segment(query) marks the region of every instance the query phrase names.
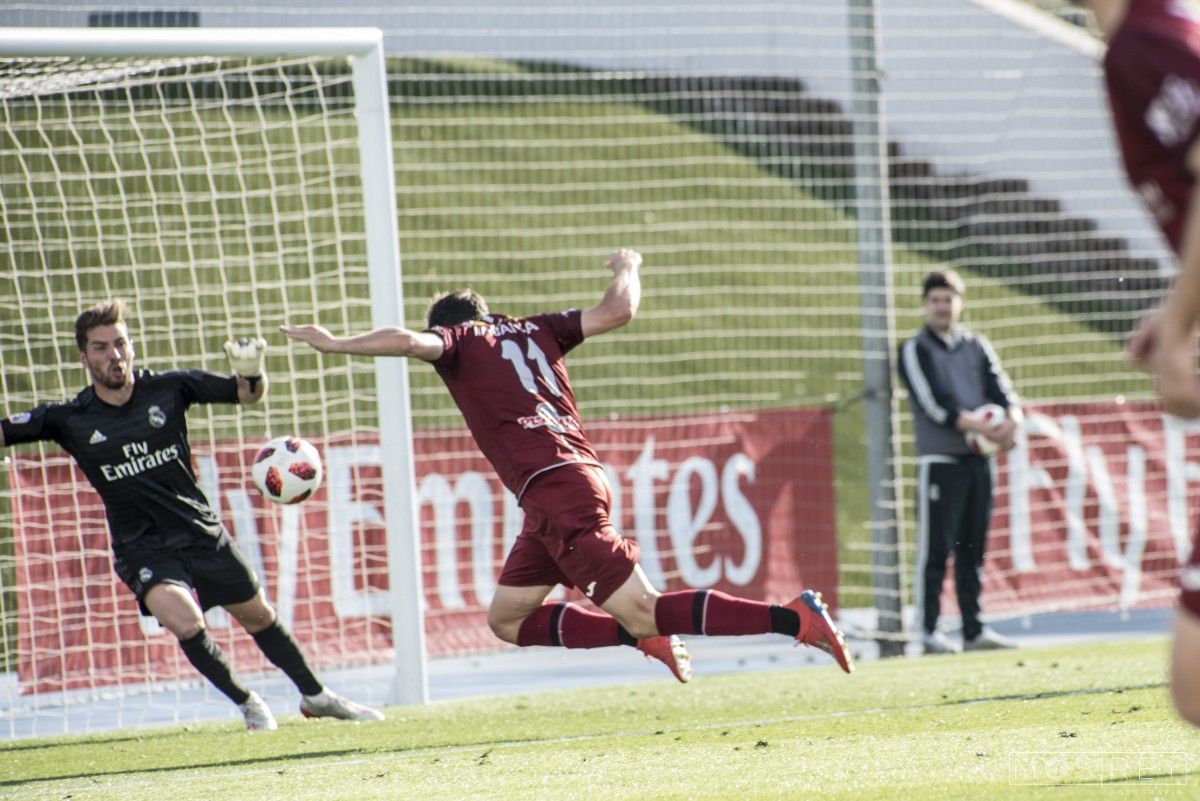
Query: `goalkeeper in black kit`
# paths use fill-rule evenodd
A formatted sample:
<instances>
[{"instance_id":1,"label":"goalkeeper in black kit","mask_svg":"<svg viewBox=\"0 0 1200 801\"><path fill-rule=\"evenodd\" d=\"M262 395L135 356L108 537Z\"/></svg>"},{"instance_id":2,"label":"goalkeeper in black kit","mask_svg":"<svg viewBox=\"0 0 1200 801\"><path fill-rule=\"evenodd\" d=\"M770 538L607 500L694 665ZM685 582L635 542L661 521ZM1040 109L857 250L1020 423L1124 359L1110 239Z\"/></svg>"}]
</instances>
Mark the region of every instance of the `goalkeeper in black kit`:
<instances>
[{"instance_id":1,"label":"goalkeeper in black kit","mask_svg":"<svg viewBox=\"0 0 1200 801\"><path fill-rule=\"evenodd\" d=\"M143 613L152 615L177 638L190 663L241 710L248 730L270 730L278 727L270 709L258 694L245 688L233 674L228 659L208 635L202 611L220 605L239 622L270 661L286 673L301 693L300 712L309 717L331 717L352 720L380 720L383 714L328 691L314 675L298 645L265 598L256 577L198 486L192 465L185 413L193 403L255 403L265 396L264 340L232 340L224 344L234 375L230 377L191 369L157 373L133 369L135 354L124 317L125 303L117 299L99 303L81 313L74 324L80 362L90 376L90 385L68 402L46 404L0 421L0 446L37 441L55 441L73 457L104 502L114 555L114 570L135 596Z\"/></svg>"}]
</instances>

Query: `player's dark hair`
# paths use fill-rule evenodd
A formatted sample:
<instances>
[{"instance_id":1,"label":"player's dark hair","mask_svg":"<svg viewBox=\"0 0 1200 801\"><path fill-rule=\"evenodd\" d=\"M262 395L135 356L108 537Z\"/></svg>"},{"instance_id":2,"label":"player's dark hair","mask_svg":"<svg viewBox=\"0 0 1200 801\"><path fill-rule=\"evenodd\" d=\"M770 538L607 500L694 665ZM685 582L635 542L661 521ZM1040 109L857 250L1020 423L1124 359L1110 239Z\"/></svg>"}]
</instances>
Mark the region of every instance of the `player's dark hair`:
<instances>
[{"instance_id":1,"label":"player's dark hair","mask_svg":"<svg viewBox=\"0 0 1200 801\"><path fill-rule=\"evenodd\" d=\"M437 294L431 300L428 306L426 316L428 326L453 326L472 320L481 318L488 313L488 307L483 297L470 288L466 288Z\"/></svg>"},{"instance_id":2,"label":"player's dark hair","mask_svg":"<svg viewBox=\"0 0 1200 801\"><path fill-rule=\"evenodd\" d=\"M75 334L79 351L82 352L86 349L88 333L94 328L107 325L113 325L124 322L126 303L121 298L115 298L103 301L83 311L77 318L75 325Z\"/></svg>"},{"instance_id":3,"label":"player's dark hair","mask_svg":"<svg viewBox=\"0 0 1200 801\"><path fill-rule=\"evenodd\" d=\"M951 269L932 271L924 278L922 298L925 298L933 289L949 289L961 297L965 295L965 284L957 272Z\"/></svg>"}]
</instances>

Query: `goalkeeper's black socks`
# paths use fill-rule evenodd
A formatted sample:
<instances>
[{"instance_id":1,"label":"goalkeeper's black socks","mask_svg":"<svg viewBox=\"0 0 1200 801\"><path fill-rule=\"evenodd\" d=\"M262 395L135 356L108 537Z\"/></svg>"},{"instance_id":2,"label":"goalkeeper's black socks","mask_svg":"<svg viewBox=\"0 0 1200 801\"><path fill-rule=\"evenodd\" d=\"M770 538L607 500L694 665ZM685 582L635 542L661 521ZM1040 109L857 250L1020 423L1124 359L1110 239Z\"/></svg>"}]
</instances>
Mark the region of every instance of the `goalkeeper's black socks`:
<instances>
[{"instance_id":1,"label":"goalkeeper's black socks","mask_svg":"<svg viewBox=\"0 0 1200 801\"><path fill-rule=\"evenodd\" d=\"M241 685L233 675L227 657L210 637L206 628L202 628L199 633L190 638L178 640L182 650L194 667L218 689L236 704L243 704L250 698L250 692Z\"/></svg>"},{"instance_id":2,"label":"goalkeeper's black socks","mask_svg":"<svg viewBox=\"0 0 1200 801\"><path fill-rule=\"evenodd\" d=\"M277 619L267 628L251 635L264 655L290 678L303 695L310 696L319 694L324 687L315 677L298 645L290 633Z\"/></svg>"}]
</instances>

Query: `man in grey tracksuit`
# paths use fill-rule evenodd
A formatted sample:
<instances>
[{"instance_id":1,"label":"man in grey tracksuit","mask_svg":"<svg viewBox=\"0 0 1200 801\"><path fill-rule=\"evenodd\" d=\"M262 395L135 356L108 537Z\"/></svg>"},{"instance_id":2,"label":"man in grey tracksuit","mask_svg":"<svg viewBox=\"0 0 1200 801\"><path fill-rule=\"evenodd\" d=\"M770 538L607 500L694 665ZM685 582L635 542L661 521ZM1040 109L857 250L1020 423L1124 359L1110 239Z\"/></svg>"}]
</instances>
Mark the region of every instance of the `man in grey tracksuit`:
<instances>
[{"instance_id":1,"label":"man in grey tracksuit","mask_svg":"<svg viewBox=\"0 0 1200 801\"><path fill-rule=\"evenodd\" d=\"M962 618L963 648L969 650L1014 647L1013 643L982 624L979 617L982 568L993 501L992 465L990 458L973 453L964 435L973 430L998 443L1002 450L1012 449L1021 415L1019 400L987 339L957 325L962 310L964 283L952 269L930 273L923 283L923 304L927 324L900 348L899 373L908 390L914 421L919 467L918 502L918 543L914 590L918 621L923 627L924 653L953 653L960 649L938 629L941 590L950 551L955 554L955 587ZM1007 410L1004 420L990 424L972 416L972 411L990 402Z\"/></svg>"}]
</instances>

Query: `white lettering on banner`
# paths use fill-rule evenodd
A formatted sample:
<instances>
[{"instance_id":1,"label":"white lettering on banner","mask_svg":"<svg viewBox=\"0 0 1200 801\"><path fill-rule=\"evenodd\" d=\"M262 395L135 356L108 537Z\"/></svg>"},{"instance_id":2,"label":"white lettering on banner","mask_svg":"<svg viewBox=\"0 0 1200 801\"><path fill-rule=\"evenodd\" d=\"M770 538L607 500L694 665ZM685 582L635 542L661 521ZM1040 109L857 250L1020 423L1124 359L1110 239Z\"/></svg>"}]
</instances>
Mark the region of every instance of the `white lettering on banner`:
<instances>
[{"instance_id":1,"label":"white lettering on banner","mask_svg":"<svg viewBox=\"0 0 1200 801\"><path fill-rule=\"evenodd\" d=\"M479 472L469 472L461 475L455 485L454 498L464 497L468 503L471 519L472 576L477 602L481 605L489 605L495 592L495 578L497 574L497 563L495 551L495 526L494 493L488 480Z\"/></svg>"},{"instance_id":2,"label":"white lettering on banner","mask_svg":"<svg viewBox=\"0 0 1200 801\"><path fill-rule=\"evenodd\" d=\"M1070 569L1082 573L1092 566L1087 554L1087 525L1084 514L1088 486L1096 492L1098 510L1098 535L1101 557L1106 566L1123 571L1119 605L1125 609L1137 604L1142 582L1142 562L1149 533L1149 512L1146 492L1147 454L1141 445L1129 445L1126 450L1125 508L1127 512L1127 540L1123 551L1120 544L1121 505L1104 451L1099 446L1082 447L1081 425L1073 414L1056 419L1033 412L1026 416L1016 446L1008 455L1010 535L1011 555L1015 571L1030 572L1036 569L1032 544L1031 491L1040 488L1051 489L1055 486L1048 470L1030 464L1029 441L1034 437L1044 437L1060 444L1066 457L1067 469L1064 491L1066 522L1066 550ZM1182 426L1164 417L1165 452L1172 535L1178 550L1181 539L1187 543L1186 482L1200 480L1200 466L1184 461L1184 430L1200 430L1200 425Z\"/></svg>"},{"instance_id":3,"label":"white lettering on banner","mask_svg":"<svg viewBox=\"0 0 1200 801\"><path fill-rule=\"evenodd\" d=\"M445 609L463 609L467 606L459 587L458 572L456 519L455 512L460 502L467 502L471 529L472 559L472 581L479 603L485 605L490 602L495 590L494 523L494 494L492 486L482 474L470 470L459 475L452 489L448 480L440 474L427 474L418 487L418 508L427 503L431 504L434 514L434 532L437 593Z\"/></svg>"},{"instance_id":4,"label":"white lettering on banner","mask_svg":"<svg viewBox=\"0 0 1200 801\"><path fill-rule=\"evenodd\" d=\"M1086 461L1083 450L1081 429L1077 416L1065 415L1059 418L1061 426L1061 441L1067 457L1068 470L1065 489L1067 538L1066 545L1069 566L1074 570L1083 571L1089 568L1089 560L1087 554L1087 529L1084 517L1084 504L1087 488Z\"/></svg>"},{"instance_id":5,"label":"white lettering on banner","mask_svg":"<svg viewBox=\"0 0 1200 801\"><path fill-rule=\"evenodd\" d=\"M264 567L261 542L254 505L249 493L240 487L225 492L225 497L230 509L230 524L239 548L258 577L267 598L275 603L277 611L286 624L290 623L292 598L288 597L284 585L290 584L294 589L296 568L294 559L289 563L284 552L285 543L277 543L278 557L277 588L270 583Z\"/></svg>"},{"instance_id":6,"label":"white lettering on banner","mask_svg":"<svg viewBox=\"0 0 1200 801\"><path fill-rule=\"evenodd\" d=\"M725 557L725 573L728 580L736 586L744 586L750 583L758 572L762 556L762 532L761 525L755 510L741 490L738 479L744 475L751 484L755 479L755 462L744 454L736 452L726 463L722 472L722 495L725 512L736 530L742 537L745 549L741 565L735 565L730 557Z\"/></svg>"},{"instance_id":7,"label":"white lettering on banner","mask_svg":"<svg viewBox=\"0 0 1200 801\"><path fill-rule=\"evenodd\" d=\"M654 482L668 479L669 469L666 460L653 458L654 436L649 436L643 449L636 460L625 473L632 483L634 511L634 533L639 546L641 565L651 585L660 590L666 589L665 573L657 550L654 493Z\"/></svg>"},{"instance_id":8,"label":"white lettering on banner","mask_svg":"<svg viewBox=\"0 0 1200 801\"><path fill-rule=\"evenodd\" d=\"M1147 510L1145 489L1146 463L1145 452L1140 446L1132 445L1127 448L1127 488L1129 515L1129 533L1124 558L1124 570L1119 604L1121 608L1130 608L1136 604L1140 587L1142 571L1141 566L1147 534Z\"/></svg>"},{"instance_id":9,"label":"white lettering on banner","mask_svg":"<svg viewBox=\"0 0 1200 801\"><path fill-rule=\"evenodd\" d=\"M148 639L164 635L169 633L153 615L142 615L139 611L138 620L138 627L143 636Z\"/></svg>"},{"instance_id":10,"label":"white lettering on banner","mask_svg":"<svg viewBox=\"0 0 1200 801\"><path fill-rule=\"evenodd\" d=\"M716 470L711 461L703 457L693 456L684 460L671 483L667 507L667 525L681 579L691 587L706 588L716 583L720 576L721 568L719 560L715 560L706 568L701 568L696 560L695 539L711 518L717 503L717 479ZM693 474L700 479L700 495L697 507L693 510L691 502L691 481Z\"/></svg>"},{"instance_id":11,"label":"white lettering on banner","mask_svg":"<svg viewBox=\"0 0 1200 801\"><path fill-rule=\"evenodd\" d=\"M1200 420L1186 420L1170 416L1163 416L1167 477L1168 516L1171 534L1179 563L1183 564L1188 560L1191 550L1191 531L1187 506L1187 487L1189 483L1200 482L1200 464L1186 460L1186 435L1200 433Z\"/></svg>"},{"instance_id":12,"label":"white lettering on banner","mask_svg":"<svg viewBox=\"0 0 1200 801\"><path fill-rule=\"evenodd\" d=\"M1061 440L1061 429L1050 417L1036 413L1029 413L1025 417L1021 428L1018 432L1016 447L1009 451L1007 460L1009 489L1010 549L1014 569L1018 572L1031 572L1036 570L1032 544L1032 532L1031 493L1036 488L1049 488L1053 486L1050 476L1044 469L1033 467L1030 463L1028 439L1033 436L1045 436L1055 440Z\"/></svg>"},{"instance_id":13,"label":"white lettering on banner","mask_svg":"<svg viewBox=\"0 0 1200 801\"><path fill-rule=\"evenodd\" d=\"M265 574L261 552L261 545L254 505L248 492L241 488L235 488L225 492L225 499L230 510L230 527L239 547L258 576L269 596L271 591ZM278 581L285 580L281 566ZM219 506L211 506L215 510L219 510Z\"/></svg>"},{"instance_id":14,"label":"white lettering on banner","mask_svg":"<svg viewBox=\"0 0 1200 801\"><path fill-rule=\"evenodd\" d=\"M353 533L355 524L362 523L382 526L385 522L378 508L368 502L353 501L352 468L381 464L381 448L374 445L351 445L325 448L328 473L328 500L330 512L328 519L329 553L334 607L339 617L355 617L385 615L390 611L388 592L375 587L367 586L360 590L354 587Z\"/></svg>"},{"instance_id":15,"label":"white lettering on banner","mask_svg":"<svg viewBox=\"0 0 1200 801\"><path fill-rule=\"evenodd\" d=\"M297 590L298 574L301 510L299 505L287 505L280 508L281 518L277 548L277 561L279 574L277 578L277 589L274 599L278 615L286 627L291 628L293 624Z\"/></svg>"},{"instance_id":16,"label":"white lettering on banner","mask_svg":"<svg viewBox=\"0 0 1200 801\"><path fill-rule=\"evenodd\" d=\"M207 627L211 630L221 630L230 628L230 616L222 606L214 606L203 613L204 620Z\"/></svg>"},{"instance_id":17,"label":"white lettering on banner","mask_svg":"<svg viewBox=\"0 0 1200 801\"><path fill-rule=\"evenodd\" d=\"M434 552L436 572L436 590L444 609L465 609L465 601L458 587L456 541L453 494L447 479L439 474L430 474L423 479L418 488L418 509L426 501L432 504L434 515Z\"/></svg>"},{"instance_id":18,"label":"white lettering on banner","mask_svg":"<svg viewBox=\"0 0 1200 801\"><path fill-rule=\"evenodd\" d=\"M622 526L624 505L621 479L618 470L610 465L604 463L602 467L611 492L610 520L619 533Z\"/></svg>"},{"instance_id":19,"label":"white lettering on banner","mask_svg":"<svg viewBox=\"0 0 1200 801\"><path fill-rule=\"evenodd\" d=\"M1098 500L1098 517L1099 539L1102 557L1107 565L1115 569L1120 569L1123 565L1119 542L1120 511L1116 493L1103 451L1097 446L1090 446L1086 450L1090 475Z\"/></svg>"}]
</instances>

